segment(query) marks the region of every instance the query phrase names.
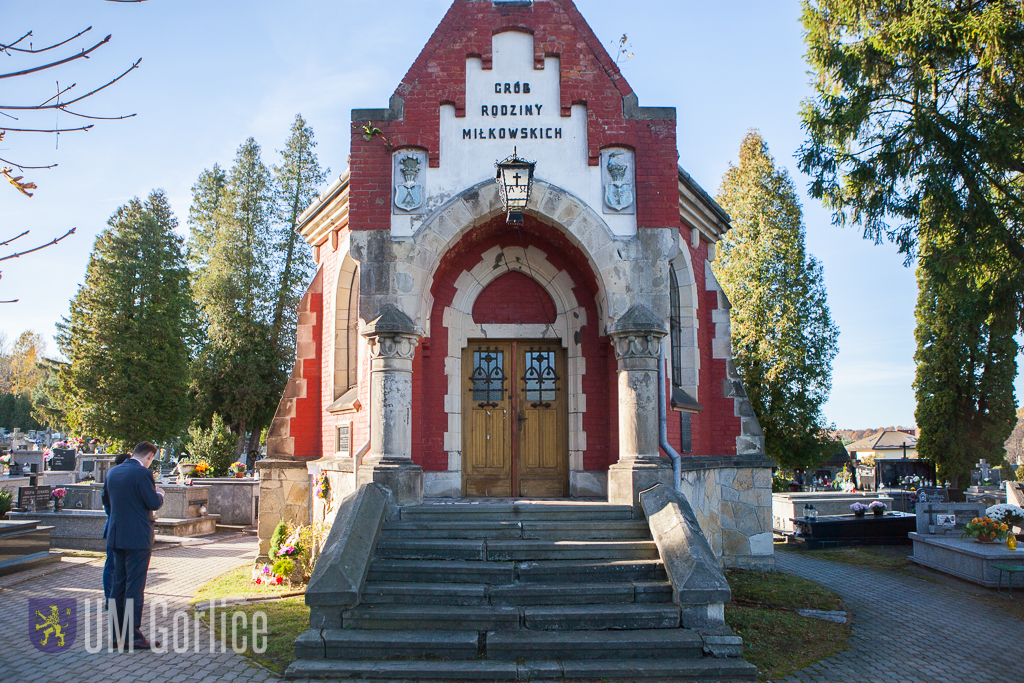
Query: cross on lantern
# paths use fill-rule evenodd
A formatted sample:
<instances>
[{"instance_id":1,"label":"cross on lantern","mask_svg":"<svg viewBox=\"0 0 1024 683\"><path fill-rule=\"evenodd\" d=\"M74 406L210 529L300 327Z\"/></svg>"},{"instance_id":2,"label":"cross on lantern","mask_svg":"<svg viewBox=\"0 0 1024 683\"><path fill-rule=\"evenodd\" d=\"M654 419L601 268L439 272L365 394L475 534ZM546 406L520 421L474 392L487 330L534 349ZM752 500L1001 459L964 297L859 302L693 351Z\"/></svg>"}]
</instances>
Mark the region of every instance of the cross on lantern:
<instances>
[{"instance_id":1,"label":"cross on lantern","mask_svg":"<svg viewBox=\"0 0 1024 683\"><path fill-rule=\"evenodd\" d=\"M520 225L524 222L523 212L527 207L529 202L536 163L518 157L515 147L512 156L502 161L496 163L497 171L496 179L499 186L499 193L506 211L508 224Z\"/></svg>"}]
</instances>

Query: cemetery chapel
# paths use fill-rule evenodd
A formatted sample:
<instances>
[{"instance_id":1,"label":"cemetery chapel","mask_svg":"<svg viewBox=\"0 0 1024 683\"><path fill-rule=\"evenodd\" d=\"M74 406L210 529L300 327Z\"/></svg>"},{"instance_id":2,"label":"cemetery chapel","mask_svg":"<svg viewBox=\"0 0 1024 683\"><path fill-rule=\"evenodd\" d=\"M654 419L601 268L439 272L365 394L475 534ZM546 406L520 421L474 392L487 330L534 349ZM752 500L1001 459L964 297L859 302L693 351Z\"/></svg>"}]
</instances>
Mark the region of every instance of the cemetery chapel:
<instances>
[{"instance_id":1,"label":"cemetery chapel","mask_svg":"<svg viewBox=\"0 0 1024 683\"><path fill-rule=\"evenodd\" d=\"M712 273L716 244L730 228L729 217L677 163L675 109L640 106L639 99L571 0L456 0L384 108L353 110L350 167L303 215L298 229L313 251L318 270L299 307L296 362L268 436L268 457L261 461L260 552L280 519L304 524L317 516L310 475L327 474L335 500L374 480L390 489L399 505L417 504L424 499L586 498L636 506L639 492L659 483L674 484L685 494L723 565L772 567L771 461L765 458L762 433L731 358L729 302Z\"/></svg>"}]
</instances>

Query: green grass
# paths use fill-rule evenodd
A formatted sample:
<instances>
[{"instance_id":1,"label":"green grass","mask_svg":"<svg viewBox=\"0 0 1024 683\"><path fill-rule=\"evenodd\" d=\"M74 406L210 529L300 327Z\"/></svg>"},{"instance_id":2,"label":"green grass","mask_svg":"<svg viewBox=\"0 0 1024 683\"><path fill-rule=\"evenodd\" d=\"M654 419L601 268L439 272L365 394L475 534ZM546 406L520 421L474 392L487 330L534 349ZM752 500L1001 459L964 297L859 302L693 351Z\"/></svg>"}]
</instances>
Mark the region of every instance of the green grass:
<instances>
[{"instance_id":1,"label":"green grass","mask_svg":"<svg viewBox=\"0 0 1024 683\"><path fill-rule=\"evenodd\" d=\"M816 583L793 575L776 572L767 573L747 570L731 569L726 572L731 589L733 605L742 605L754 607L827 610L842 610L842 602L838 595Z\"/></svg>"},{"instance_id":2,"label":"green grass","mask_svg":"<svg viewBox=\"0 0 1024 683\"><path fill-rule=\"evenodd\" d=\"M93 551L72 549L60 549L64 556L71 557L100 558L105 558L107 553Z\"/></svg>"},{"instance_id":3,"label":"green grass","mask_svg":"<svg viewBox=\"0 0 1024 683\"><path fill-rule=\"evenodd\" d=\"M304 604L302 597L278 601L232 607L231 611L246 612L249 624L257 611L266 614L268 630L266 651L260 654L253 652L251 648L245 651L244 655L279 674L283 673L287 666L294 661L294 642L299 635L308 629L310 609ZM230 648L230 635L227 635L228 641ZM219 631L219 623L214 629Z\"/></svg>"},{"instance_id":4,"label":"green grass","mask_svg":"<svg viewBox=\"0 0 1024 683\"><path fill-rule=\"evenodd\" d=\"M743 658L758 667L759 679L763 681L779 679L818 660L826 658L845 648L849 632L848 626L800 616L793 609L843 610L843 604L838 595L814 582L791 575L775 572L766 573L734 569L726 572L732 591L732 603L725 607L726 622L744 641Z\"/></svg>"},{"instance_id":5,"label":"green grass","mask_svg":"<svg viewBox=\"0 0 1024 683\"><path fill-rule=\"evenodd\" d=\"M796 551L803 555L821 559L888 570L903 571L912 564L908 557L914 551L908 546L863 546L857 547Z\"/></svg>"},{"instance_id":6,"label":"green grass","mask_svg":"<svg viewBox=\"0 0 1024 683\"><path fill-rule=\"evenodd\" d=\"M831 656L844 649L849 630L847 626L799 616L795 612L727 605L725 613L727 624L744 640L743 655L744 659L758 668L758 676L761 681L778 680L814 662Z\"/></svg>"},{"instance_id":7,"label":"green grass","mask_svg":"<svg viewBox=\"0 0 1024 683\"><path fill-rule=\"evenodd\" d=\"M200 587L194 595L193 603L205 600L244 597L273 597L304 590L304 586L291 587L286 583L279 585L273 585L256 584L252 582L251 577L252 566L246 565L218 577Z\"/></svg>"}]
</instances>

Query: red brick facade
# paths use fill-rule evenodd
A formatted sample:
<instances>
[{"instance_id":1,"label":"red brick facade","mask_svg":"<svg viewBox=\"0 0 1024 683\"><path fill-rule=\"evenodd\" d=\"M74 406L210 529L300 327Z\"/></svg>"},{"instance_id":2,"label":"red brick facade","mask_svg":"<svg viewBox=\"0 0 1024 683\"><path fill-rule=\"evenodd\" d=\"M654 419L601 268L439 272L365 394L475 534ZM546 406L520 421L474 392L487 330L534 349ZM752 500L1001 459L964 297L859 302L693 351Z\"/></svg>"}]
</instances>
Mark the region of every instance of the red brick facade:
<instances>
[{"instance_id":1,"label":"red brick facade","mask_svg":"<svg viewBox=\"0 0 1024 683\"><path fill-rule=\"evenodd\" d=\"M456 0L395 92L404 100L404 118L400 121L371 121L383 134L366 141L362 121L354 122L351 149L350 221L353 230L388 229L391 217L390 203L379 199L390 195L392 172L391 157L386 144L395 149L410 147L426 150L432 167L440 166L440 106L454 104L457 117L465 116L466 59L479 56L485 70L490 68L493 35L507 31L522 31L535 36L535 68L544 68L544 57L561 58L561 116L568 117L573 104L587 105L589 165L598 165L602 148L621 145L636 151L637 220L642 227L665 227L678 225L678 207L676 131L675 120L639 120L625 118L623 98L634 93L571 0L560 0L524 6L501 7L489 2Z\"/></svg>"},{"instance_id":2,"label":"red brick facade","mask_svg":"<svg viewBox=\"0 0 1024 683\"><path fill-rule=\"evenodd\" d=\"M404 101L404 114L353 123L347 222L317 237L322 293L311 294L312 334L316 340L316 359L302 357L302 336L297 373L322 390L298 400L289 426L297 457L310 458L334 454L336 426L344 422L353 422L353 451L365 443L369 434L369 361L362 353L358 402L343 413L326 411L337 399L332 359L338 332L338 306L348 305L336 296L348 232L391 228L392 151L409 146L426 150L432 168L440 167L440 106L453 104L458 118L466 115L466 58L479 57L485 70L490 68L493 35L514 29L534 35L535 68L542 68L546 57L561 58L561 115L568 118L574 105L586 105L589 166L598 165L602 148L619 145L635 151L637 227L681 231L689 244L691 227L681 222L675 120L630 117L624 99L634 94L571 0L553 0L528 6L502 7L483 1L456 0L395 93ZM460 352L448 349L449 332L444 323L444 310L453 303L458 278L479 264L483 253L492 248L538 248L552 266L570 275L577 303L585 309L587 322L573 343L581 346L586 369L581 382L586 396L584 470L603 471L618 460L617 362L598 309L599 283L588 256L558 229L530 217L519 231L506 225L503 215L469 231L445 253L428 286L433 297L428 336L422 339L413 362L412 458L428 472L445 472L450 464L444 436L450 425L445 400L449 387L445 359ZM700 360L698 401L705 409L692 417L692 455L735 455L740 426L733 399L725 397L726 360L713 358L714 323L711 315L719 306L717 291L707 291L704 273L709 244L702 238L697 249L688 249L695 281ZM525 274L514 272L498 278L482 291L472 309L475 324L544 324L554 322L557 308L550 294ZM669 442L680 447L678 414L669 414ZM381 133L365 140L363 123L380 129Z\"/></svg>"}]
</instances>

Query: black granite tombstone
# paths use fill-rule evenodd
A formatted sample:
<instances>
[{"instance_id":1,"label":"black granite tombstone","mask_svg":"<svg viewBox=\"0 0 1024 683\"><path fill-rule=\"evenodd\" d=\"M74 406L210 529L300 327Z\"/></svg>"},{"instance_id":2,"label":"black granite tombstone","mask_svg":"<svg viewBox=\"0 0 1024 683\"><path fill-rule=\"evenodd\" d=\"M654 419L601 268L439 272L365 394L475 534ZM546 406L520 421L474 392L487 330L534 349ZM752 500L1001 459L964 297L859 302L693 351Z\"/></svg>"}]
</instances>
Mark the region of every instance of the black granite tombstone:
<instances>
[{"instance_id":1,"label":"black granite tombstone","mask_svg":"<svg viewBox=\"0 0 1024 683\"><path fill-rule=\"evenodd\" d=\"M55 448L51 450L53 456L50 462L50 469L54 471L74 471L76 462L76 449L65 449Z\"/></svg>"}]
</instances>

